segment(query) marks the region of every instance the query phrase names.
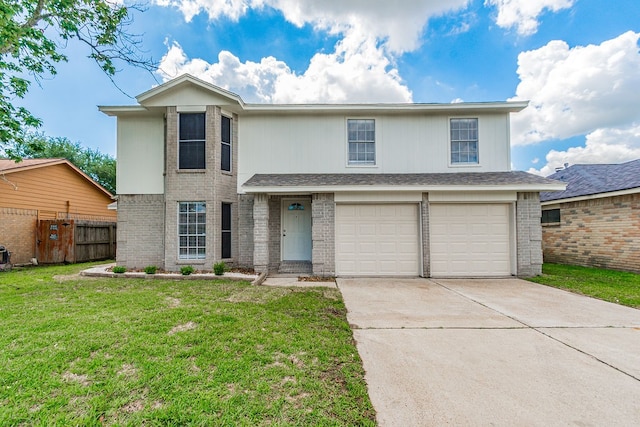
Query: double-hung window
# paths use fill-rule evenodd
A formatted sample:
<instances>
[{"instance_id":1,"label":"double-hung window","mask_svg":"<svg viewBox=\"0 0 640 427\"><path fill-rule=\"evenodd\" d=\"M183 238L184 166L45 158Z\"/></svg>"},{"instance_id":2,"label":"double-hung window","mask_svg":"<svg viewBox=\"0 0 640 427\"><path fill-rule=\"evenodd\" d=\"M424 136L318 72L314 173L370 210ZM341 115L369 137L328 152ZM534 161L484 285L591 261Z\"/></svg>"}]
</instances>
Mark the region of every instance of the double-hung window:
<instances>
[{"instance_id":1,"label":"double-hung window","mask_svg":"<svg viewBox=\"0 0 640 427\"><path fill-rule=\"evenodd\" d=\"M478 147L478 118L455 118L450 120L450 129L451 145L450 149L451 155L451 164L479 164Z\"/></svg>"},{"instance_id":2,"label":"double-hung window","mask_svg":"<svg viewBox=\"0 0 640 427\"><path fill-rule=\"evenodd\" d=\"M178 223L179 247L179 259L204 259L206 255L206 204L203 202L179 202Z\"/></svg>"},{"instance_id":3,"label":"double-hung window","mask_svg":"<svg viewBox=\"0 0 640 427\"><path fill-rule=\"evenodd\" d=\"M205 169L205 113L179 113L179 169Z\"/></svg>"},{"instance_id":4,"label":"double-hung window","mask_svg":"<svg viewBox=\"0 0 640 427\"><path fill-rule=\"evenodd\" d=\"M231 126L232 122L231 118L222 115L221 120L221 169L224 171L231 171L232 153L232 135Z\"/></svg>"},{"instance_id":5,"label":"double-hung window","mask_svg":"<svg viewBox=\"0 0 640 427\"><path fill-rule=\"evenodd\" d=\"M232 215L232 205L229 203L222 203L221 233L221 258L231 258L232 254L231 247L231 237Z\"/></svg>"},{"instance_id":6,"label":"double-hung window","mask_svg":"<svg viewBox=\"0 0 640 427\"><path fill-rule=\"evenodd\" d=\"M348 165L375 165L376 161L375 144L375 120L371 119L347 119L348 146Z\"/></svg>"}]
</instances>

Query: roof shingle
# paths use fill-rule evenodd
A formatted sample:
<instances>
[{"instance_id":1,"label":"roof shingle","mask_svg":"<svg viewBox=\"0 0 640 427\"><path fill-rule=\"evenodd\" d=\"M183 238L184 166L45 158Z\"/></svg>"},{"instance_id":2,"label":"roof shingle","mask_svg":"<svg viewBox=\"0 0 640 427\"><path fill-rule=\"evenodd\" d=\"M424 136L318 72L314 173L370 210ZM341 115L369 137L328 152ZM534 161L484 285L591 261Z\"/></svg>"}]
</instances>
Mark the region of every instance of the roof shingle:
<instances>
[{"instance_id":1,"label":"roof shingle","mask_svg":"<svg viewBox=\"0 0 640 427\"><path fill-rule=\"evenodd\" d=\"M561 181L567 183L567 190L559 192L541 192L541 201L550 201L611 192L636 188L640 188L640 159L620 164L578 164L559 171L549 176L548 178Z\"/></svg>"}]
</instances>

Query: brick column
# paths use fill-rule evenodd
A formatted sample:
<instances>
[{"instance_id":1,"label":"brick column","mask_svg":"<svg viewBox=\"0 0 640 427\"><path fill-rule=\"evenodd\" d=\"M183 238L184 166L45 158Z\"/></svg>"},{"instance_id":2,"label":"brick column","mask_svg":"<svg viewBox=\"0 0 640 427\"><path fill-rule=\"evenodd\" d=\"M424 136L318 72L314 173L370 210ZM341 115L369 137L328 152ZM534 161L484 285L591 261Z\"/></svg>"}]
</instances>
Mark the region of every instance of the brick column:
<instances>
[{"instance_id":1,"label":"brick column","mask_svg":"<svg viewBox=\"0 0 640 427\"><path fill-rule=\"evenodd\" d=\"M335 205L333 193L315 193L312 198L312 254L313 274L320 276L335 276Z\"/></svg>"},{"instance_id":2,"label":"brick column","mask_svg":"<svg viewBox=\"0 0 640 427\"><path fill-rule=\"evenodd\" d=\"M253 230L254 249L253 258L254 268L256 272L268 272L269 262L269 207L268 205L269 199L267 194L257 194L254 199L253 210L254 225Z\"/></svg>"},{"instance_id":3,"label":"brick column","mask_svg":"<svg viewBox=\"0 0 640 427\"><path fill-rule=\"evenodd\" d=\"M245 194L238 197L238 262L239 266L247 268L253 268L253 259L254 245L253 241L254 237L254 219L253 214L254 196Z\"/></svg>"},{"instance_id":4,"label":"brick column","mask_svg":"<svg viewBox=\"0 0 640 427\"><path fill-rule=\"evenodd\" d=\"M541 211L539 193L535 192L528 193L518 193L516 205L517 254L517 276L528 277L542 274L542 240Z\"/></svg>"}]
</instances>

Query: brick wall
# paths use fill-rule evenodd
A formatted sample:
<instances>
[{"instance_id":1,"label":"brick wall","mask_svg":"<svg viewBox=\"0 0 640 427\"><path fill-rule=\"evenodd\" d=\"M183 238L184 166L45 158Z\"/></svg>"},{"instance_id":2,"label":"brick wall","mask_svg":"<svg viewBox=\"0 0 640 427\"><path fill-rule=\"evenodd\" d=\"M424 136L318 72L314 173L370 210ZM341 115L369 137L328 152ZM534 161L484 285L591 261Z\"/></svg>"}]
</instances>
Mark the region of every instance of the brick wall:
<instances>
[{"instance_id":1,"label":"brick wall","mask_svg":"<svg viewBox=\"0 0 640 427\"><path fill-rule=\"evenodd\" d=\"M524 277L536 276L542 274L542 234L540 222L541 216L539 193L518 193L516 205L516 236L517 246L517 275Z\"/></svg>"},{"instance_id":2,"label":"brick wall","mask_svg":"<svg viewBox=\"0 0 640 427\"><path fill-rule=\"evenodd\" d=\"M36 228L37 222L37 210L29 210L9 208L0 208L0 244L6 247L11 253L11 264L25 264L30 262L30 260L36 256L35 251Z\"/></svg>"},{"instance_id":3,"label":"brick wall","mask_svg":"<svg viewBox=\"0 0 640 427\"><path fill-rule=\"evenodd\" d=\"M544 254L545 262L597 267L640 272L640 194L634 194L560 204L561 222L559 226L543 226Z\"/></svg>"},{"instance_id":4,"label":"brick wall","mask_svg":"<svg viewBox=\"0 0 640 427\"><path fill-rule=\"evenodd\" d=\"M335 205L333 193L318 193L313 195L312 200L312 254L313 274L320 276L335 276Z\"/></svg>"},{"instance_id":5,"label":"brick wall","mask_svg":"<svg viewBox=\"0 0 640 427\"><path fill-rule=\"evenodd\" d=\"M164 195L118 195L117 254L116 259L118 264L131 268L143 268L150 265L154 265L160 268L165 268L164 263Z\"/></svg>"},{"instance_id":6,"label":"brick wall","mask_svg":"<svg viewBox=\"0 0 640 427\"><path fill-rule=\"evenodd\" d=\"M222 112L218 106L207 106L205 132L206 140L205 157L205 170L178 170L178 113L176 107L167 107L166 144L166 174L165 189L166 205L164 265L167 270L176 271L183 265L191 265L200 270L211 270L214 263L221 260L221 202L232 203L232 258L224 260L229 264L234 265L238 254L238 215L239 211L237 189L237 152L238 138L237 115L232 116L232 172L221 171L221 137L220 124ZM178 202L206 202L206 257L202 259L183 260L178 258L179 247L178 236Z\"/></svg>"}]
</instances>

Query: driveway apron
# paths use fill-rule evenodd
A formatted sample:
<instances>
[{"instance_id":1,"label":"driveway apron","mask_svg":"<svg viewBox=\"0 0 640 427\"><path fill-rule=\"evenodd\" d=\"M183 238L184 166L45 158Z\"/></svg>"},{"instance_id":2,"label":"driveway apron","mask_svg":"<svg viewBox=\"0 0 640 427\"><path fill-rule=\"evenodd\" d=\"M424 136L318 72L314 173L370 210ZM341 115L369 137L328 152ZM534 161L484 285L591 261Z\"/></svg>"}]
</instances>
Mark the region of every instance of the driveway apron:
<instances>
[{"instance_id":1,"label":"driveway apron","mask_svg":"<svg viewBox=\"0 0 640 427\"><path fill-rule=\"evenodd\" d=\"M370 396L381 426L472 425L537 426L571 425L588 426L613 425L640 425L640 311L517 279L441 279L338 279L337 283L343 295L359 353L363 361Z\"/></svg>"}]
</instances>

